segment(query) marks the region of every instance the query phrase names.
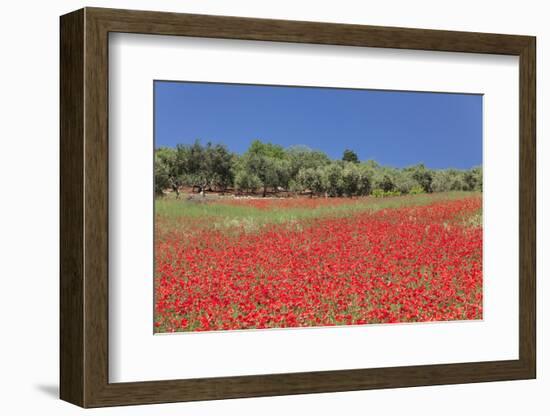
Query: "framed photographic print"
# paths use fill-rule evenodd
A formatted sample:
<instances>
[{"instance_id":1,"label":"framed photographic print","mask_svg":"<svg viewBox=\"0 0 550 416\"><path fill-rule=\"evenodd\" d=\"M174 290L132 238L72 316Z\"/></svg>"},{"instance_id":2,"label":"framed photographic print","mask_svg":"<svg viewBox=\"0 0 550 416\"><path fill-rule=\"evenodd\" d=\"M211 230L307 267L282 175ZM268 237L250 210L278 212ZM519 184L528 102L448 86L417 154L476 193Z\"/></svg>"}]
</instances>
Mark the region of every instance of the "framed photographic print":
<instances>
[{"instance_id":1,"label":"framed photographic print","mask_svg":"<svg viewBox=\"0 0 550 416\"><path fill-rule=\"evenodd\" d=\"M61 366L60 398L83 407L92 407L526 379L536 376L535 291L535 37L90 8L61 16Z\"/></svg>"}]
</instances>

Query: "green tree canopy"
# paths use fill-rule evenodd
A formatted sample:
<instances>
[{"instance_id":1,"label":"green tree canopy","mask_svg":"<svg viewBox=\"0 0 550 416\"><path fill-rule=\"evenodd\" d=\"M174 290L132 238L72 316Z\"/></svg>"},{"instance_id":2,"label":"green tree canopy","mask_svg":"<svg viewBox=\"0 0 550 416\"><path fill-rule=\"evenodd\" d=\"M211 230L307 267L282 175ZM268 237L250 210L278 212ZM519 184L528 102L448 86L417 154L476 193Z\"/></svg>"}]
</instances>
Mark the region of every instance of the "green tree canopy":
<instances>
[{"instance_id":1,"label":"green tree canopy","mask_svg":"<svg viewBox=\"0 0 550 416\"><path fill-rule=\"evenodd\" d=\"M358 163L359 161L359 159L356 153L353 151L349 149L345 149L343 153L342 161L349 162Z\"/></svg>"},{"instance_id":2,"label":"green tree canopy","mask_svg":"<svg viewBox=\"0 0 550 416\"><path fill-rule=\"evenodd\" d=\"M322 195L334 197L370 195L374 193L378 196L419 193L424 192L470 191L482 191L483 174L481 166L465 170L453 169L429 169L422 163L404 168L395 168L381 165L372 159L361 163L355 152L346 148L342 160L332 160L323 152L311 149L305 146L293 146L285 149L280 145L254 140L245 153L240 156L229 151L225 145L208 142L204 145L197 139L193 144L178 145L174 148L156 148L154 157L155 193L160 196L167 190L172 190L178 195L181 187L191 187L196 191L225 191L231 187L241 192L254 192L261 190L263 197L269 192L291 191L296 192L309 192L311 196Z\"/></svg>"}]
</instances>

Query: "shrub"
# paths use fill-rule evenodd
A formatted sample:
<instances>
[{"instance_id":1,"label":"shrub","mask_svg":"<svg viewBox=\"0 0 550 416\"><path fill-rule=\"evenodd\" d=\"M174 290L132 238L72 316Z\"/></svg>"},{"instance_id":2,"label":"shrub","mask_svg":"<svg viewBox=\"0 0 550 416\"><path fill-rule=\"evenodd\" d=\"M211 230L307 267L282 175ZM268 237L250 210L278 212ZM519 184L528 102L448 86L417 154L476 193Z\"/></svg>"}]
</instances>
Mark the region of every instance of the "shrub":
<instances>
[{"instance_id":1,"label":"shrub","mask_svg":"<svg viewBox=\"0 0 550 416\"><path fill-rule=\"evenodd\" d=\"M413 195L417 195L420 194L425 193L425 190L419 185L412 187L409 192L409 194Z\"/></svg>"},{"instance_id":2,"label":"shrub","mask_svg":"<svg viewBox=\"0 0 550 416\"><path fill-rule=\"evenodd\" d=\"M397 190L383 191L385 190L377 188L372 191L372 196L379 198L381 197L400 196L401 194L401 192Z\"/></svg>"}]
</instances>

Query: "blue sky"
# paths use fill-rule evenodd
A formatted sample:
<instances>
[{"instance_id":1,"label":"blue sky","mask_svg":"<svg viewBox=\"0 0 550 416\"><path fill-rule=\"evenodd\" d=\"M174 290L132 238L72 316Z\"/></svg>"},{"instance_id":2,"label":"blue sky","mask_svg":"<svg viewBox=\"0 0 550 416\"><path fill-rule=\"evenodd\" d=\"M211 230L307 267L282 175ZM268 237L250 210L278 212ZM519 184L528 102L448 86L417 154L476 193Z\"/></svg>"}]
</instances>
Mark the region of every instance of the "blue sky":
<instances>
[{"instance_id":1,"label":"blue sky","mask_svg":"<svg viewBox=\"0 0 550 416\"><path fill-rule=\"evenodd\" d=\"M224 143L231 151L242 154L255 138L284 146L303 145L326 152L331 158L340 159L345 148L353 149L361 160L373 159L381 164L399 167L422 163L431 168L468 168L482 164L482 95L319 88L155 81L155 147L189 144L199 139L203 142Z\"/></svg>"}]
</instances>

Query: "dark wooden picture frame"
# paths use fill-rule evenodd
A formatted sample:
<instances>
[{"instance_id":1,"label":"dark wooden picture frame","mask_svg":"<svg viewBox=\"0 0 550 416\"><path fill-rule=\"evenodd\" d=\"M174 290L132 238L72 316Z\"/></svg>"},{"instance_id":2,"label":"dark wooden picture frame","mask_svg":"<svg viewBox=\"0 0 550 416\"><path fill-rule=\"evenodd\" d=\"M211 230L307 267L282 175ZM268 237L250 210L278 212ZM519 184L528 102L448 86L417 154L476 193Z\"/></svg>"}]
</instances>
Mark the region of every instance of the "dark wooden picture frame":
<instances>
[{"instance_id":1,"label":"dark wooden picture frame","mask_svg":"<svg viewBox=\"0 0 550 416\"><path fill-rule=\"evenodd\" d=\"M341 391L508 380L530 379L536 376L535 278L536 226L535 127L536 93L535 84L536 42L535 37L306 22L91 8L84 8L61 17L60 84L61 139L60 196L60 395L62 399L83 407L92 407ZM520 74L519 136L520 178L519 193L519 359L515 360L281 374L123 383L109 383L108 372L108 111L108 34L114 32L322 44L509 55L519 56Z\"/></svg>"}]
</instances>

